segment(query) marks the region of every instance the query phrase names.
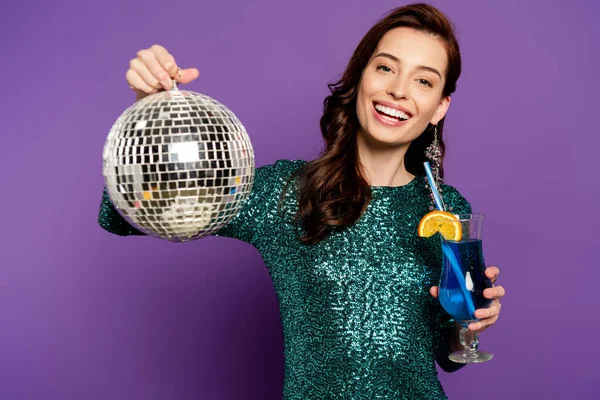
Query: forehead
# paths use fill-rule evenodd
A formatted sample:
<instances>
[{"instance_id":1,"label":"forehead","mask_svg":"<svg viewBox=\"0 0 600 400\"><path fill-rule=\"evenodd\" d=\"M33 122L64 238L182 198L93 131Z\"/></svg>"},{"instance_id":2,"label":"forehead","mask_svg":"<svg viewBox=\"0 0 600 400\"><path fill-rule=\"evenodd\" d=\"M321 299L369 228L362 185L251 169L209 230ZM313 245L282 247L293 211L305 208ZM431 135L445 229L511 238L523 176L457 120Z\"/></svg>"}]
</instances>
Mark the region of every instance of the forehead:
<instances>
[{"instance_id":1,"label":"forehead","mask_svg":"<svg viewBox=\"0 0 600 400\"><path fill-rule=\"evenodd\" d=\"M431 34L404 27L399 27L391 30L384 34L378 45L374 54L381 52L385 52L395 56L408 66L422 65L437 69L445 76L448 60L446 50L441 40L437 37Z\"/></svg>"}]
</instances>

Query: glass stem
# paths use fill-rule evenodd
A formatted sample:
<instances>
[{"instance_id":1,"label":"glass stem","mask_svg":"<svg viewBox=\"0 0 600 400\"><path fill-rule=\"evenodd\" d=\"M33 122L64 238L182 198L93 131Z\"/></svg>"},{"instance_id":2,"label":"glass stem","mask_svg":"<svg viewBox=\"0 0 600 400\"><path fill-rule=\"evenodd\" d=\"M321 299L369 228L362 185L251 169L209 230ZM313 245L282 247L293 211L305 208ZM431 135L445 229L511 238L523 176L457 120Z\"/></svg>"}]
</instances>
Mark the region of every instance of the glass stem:
<instances>
[{"instance_id":1,"label":"glass stem","mask_svg":"<svg viewBox=\"0 0 600 400\"><path fill-rule=\"evenodd\" d=\"M468 358L476 358L478 351L478 331L471 331L467 328L462 328L459 333L459 339L461 344L464 348L463 351L463 355Z\"/></svg>"}]
</instances>

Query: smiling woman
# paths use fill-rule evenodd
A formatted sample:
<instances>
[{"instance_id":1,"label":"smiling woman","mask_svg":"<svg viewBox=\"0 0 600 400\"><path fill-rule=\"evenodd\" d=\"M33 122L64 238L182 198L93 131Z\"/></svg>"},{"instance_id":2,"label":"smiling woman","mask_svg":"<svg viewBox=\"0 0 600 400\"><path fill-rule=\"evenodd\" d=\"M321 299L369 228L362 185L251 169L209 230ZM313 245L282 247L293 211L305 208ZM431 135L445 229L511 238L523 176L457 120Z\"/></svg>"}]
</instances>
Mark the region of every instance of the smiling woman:
<instances>
[{"instance_id":1,"label":"smiling woman","mask_svg":"<svg viewBox=\"0 0 600 400\"><path fill-rule=\"evenodd\" d=\"M435 126L445 115L450 103L450 97L443 94L447 61L446 51L441 41L433 35L410 28L400 27L388 31L379 42L376 52L365 69L358 89L356 111L360 125L358 132L358 146L361 160L370 164L370 159L377 156L376 152L384 146L386 152L395 152L395 159L403 159L408 147L430 124ZM396 178L399 183L413 179L406 170L404 176Z\"/></svg>"},{"instance_id":2,"label":"smiling woman","mask_svg":"<svg viewBox=\"0 0 600 400\"><path fill-rule=\"evenodd\" d=\"M458 347L456 325L435 298L441 270L440 240L417 237L418 223L431 207L430 192L424 185L423 163L429 154L438 155L439 172L442 176L443 122L461 69L460 54L451 25L443 14L429 5L417 4L395 9L373 26L358 45L340 81L330 85L331 93L326 99L320 124L326 148L318 159L307 162L284 160L257 169L252 192L236 216L215 235L236 238L256 246L265 262L278 297L285 344L285 366L284 399L442 399L446 397L438 379L435 361L447 372L461 367L448 359L449 352ZM139 52L126 76L139 98L169 85L168 77L179 74L174 58L161 45ZM121 235L141 234L122 219L105 194L101 206L100 223L106 230ZM458 214L471 213L471 207L455 188L443 185L444 200L449 209ZM484 311L476 329L488 327L496 321L503 289L499 286L486 294L495 304ZM199 75L193 68L180 71L178 81L189 82ZM494 280L499 270L489 267L487 277Z\"/></svg>"},{"instance_id":3,"label":"smiling woman","mask_svg":"<svg viewBox=\"0 0 600 400\"><path fill-rule=\"evenodd\" d=\"M406 184L418 176L424 176L423 162L427 161L426 151L435 141L439 159L433 160L438 179L443 179L443 157L445 148L443 140L444 118L461 72L460 50L451 23L439 10L427 5L416 4L393 10L371 28L358 45L341 79L330 87L332 94L325 99L324 115L321 119L321 129L326 145L323 155L297 172L304 184L300 200L300 212L305 229L304 243L317 243L331 231L352 225L360 216L371 198L370 186L397 186Z\"/></svg>"}]
</instances>

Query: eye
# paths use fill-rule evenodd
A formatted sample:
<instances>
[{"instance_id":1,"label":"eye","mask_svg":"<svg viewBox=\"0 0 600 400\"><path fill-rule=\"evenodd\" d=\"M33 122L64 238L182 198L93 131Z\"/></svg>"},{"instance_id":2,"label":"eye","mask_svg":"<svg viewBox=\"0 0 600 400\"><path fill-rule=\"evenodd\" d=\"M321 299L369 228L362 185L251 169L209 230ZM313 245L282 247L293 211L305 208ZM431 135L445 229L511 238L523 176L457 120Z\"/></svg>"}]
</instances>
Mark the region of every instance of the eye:
<instances>
[{"instance_id":1,"label":"eye","mask_svg":"<svg viewBox=\"0 0 600 400\"><path fill-rule=\"evenodd\" d=\"M418 82L426 86L433 87L432 83L429 81L425 79L418 79Z\"/></svg>"},{"instance_id":2,"label":"eye","mask_svg":"<svg viewBox=\"0 0 600 400\"><path fill-rule=\"evenodd\" d=\"M391 68L389 68L389 67L385 65L381 65L377 67L377 70L380 70L386 72L392 72Z\"/></svg>"}]
</instances>

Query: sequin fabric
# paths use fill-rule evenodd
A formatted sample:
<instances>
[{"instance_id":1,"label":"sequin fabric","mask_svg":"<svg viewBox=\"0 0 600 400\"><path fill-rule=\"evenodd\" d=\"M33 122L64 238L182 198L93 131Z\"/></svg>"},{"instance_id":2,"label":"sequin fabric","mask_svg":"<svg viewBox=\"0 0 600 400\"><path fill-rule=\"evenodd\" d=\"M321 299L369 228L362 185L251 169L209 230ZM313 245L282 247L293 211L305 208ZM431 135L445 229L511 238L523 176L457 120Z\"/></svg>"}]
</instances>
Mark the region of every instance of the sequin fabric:
<instances>
[{"instance_id":1,"label":"sequin fabric","mask_svg":"<svg viewBox=\"0 0 600 400\"><path fill-rule=\"evenodd\" d=\"M462 367L448 360L448 340L455 324L429 293L429 288L438 283L441 257L438 238L419 238L416 233L419 221L429 210L430 202L429 191L422 177L417 177L407 185L399 187L372 187L372 200L361 217L353 226L332 234L317 245L303 245L298 240L302 232L293 217L298 208L296 199L297 187L292 181L282 198L284 187L295 170L303 165L306 161L279 160L275 164L257 168L251 194L236 217L215 235L236 238L251 244L260 252L272 279L277 296L283 325L285 370L283 398L287 400L328 399L446 399L438 378L435 361L445 370L450 372ZM119 235L141 234L123 220L113 207L105 191L102 201L99 222L104 229ZM452 186L443 186L444 201L456 213L471 213L469 203Z\"/></svg>"}]
</instances>

